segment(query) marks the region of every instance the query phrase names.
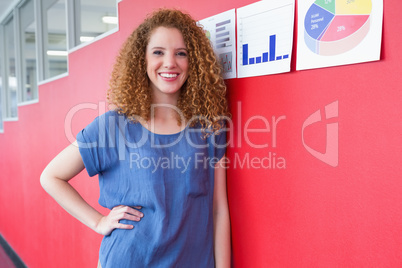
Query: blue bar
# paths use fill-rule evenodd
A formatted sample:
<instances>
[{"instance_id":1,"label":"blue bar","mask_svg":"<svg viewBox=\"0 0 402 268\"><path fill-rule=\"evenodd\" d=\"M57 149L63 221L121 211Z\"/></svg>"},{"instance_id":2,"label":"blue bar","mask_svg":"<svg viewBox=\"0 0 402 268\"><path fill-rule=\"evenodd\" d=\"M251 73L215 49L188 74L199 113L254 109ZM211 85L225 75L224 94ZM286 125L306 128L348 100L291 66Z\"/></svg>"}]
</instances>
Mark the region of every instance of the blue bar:
<instances>
[{"instance_id":1,"label":"blue bar","mask_svg":"<svg viewBox=\"0 0 402 268\"><path fill-rule=\"evenodd\" d=\"M229 35L229 31L225 32L219 34L216 34L216 38L218 38Z\"/></svg>"},{"instance_id":2,"label":"blue bar","mask_svg":"<svg viewBox=\"0 0 402 268\"><path fill-rule=\"evenodd\" d=\"M256 63L261 63L261 56L257 57L256 58Z\"/></svg>"},{"instance_id":3,"label":"blue bar","mask_svg":"<svg viewBox=\"0 0 402 268\"><path fill-rule=\"evenodd\" d=\"M276 35L271 35L270 38L269 46L270 45L269 51L270 57L269 56L269 61L275 61L276 57L275 52L276 54Z\"/></svg>"},{"instance_id":4,"label":"blue bar","mask_svg":"<svg viewBox=\"0 0 402 268\"><path fill-rule=\"evenodd\" d=\"M263 54L263 62L268 62L268 52L264 53Z\"/></svg>"},{"instance_id":5,"label":"blue bar","mask_svg":"<svg viewBox=\"0 0 402 268\"><path fill-rule=\"evenodd\" d=\"M216 27L218 27L222 26L226 24L228 24L232 21L230 19L225 21L224 21L216 24Z\"/></svg>"},{"instance_id":6,"label":"blue bar","mask_svg":"<svg viewBox=\"0 0 402 268\"><path fill-rule=\"evenodd\" d=\"M254 59L256 58L250 58L249 60L249 64L254 64Z\"/></svg>"},{"instance_id":7,"label":"blue bar","mask_svg":"<svg viewBox=\"0 0 402 268\"><path fill-rule=\"evenodd\" d=\"M243 65L248 65L248 44L243 44Z\"/></svg>"},{"instance_id":8,"label":"blue bar","mask_svg":"<svg viewBox=\"0 0 402 268\"><path fill-rule=\"evenodd\" d=\"M285 55L283 55L283 59L285 59L289 58L289 55L287 54Z\"/></svg>"},{"instance_id":9,"label":"blue bar","mask_svg":"<svg viewBox=\"0 0 402 268\"><path fill-rule=\"evenodd\" d=\"M227 38L223 38L219 39L216 40L216 43L220 43L230 41L230 39L228 36Z\"/></svg>"},{"instance_id":10,"label":"blue bar","mask_svg":"<svg viewBox=\"0 0 402 268\"><path fill-rule=\"evenodd\" d=\"M277 55L276 60L281 60L282 58L282 56L278 56Z\"/></svg>"}]
</instances>

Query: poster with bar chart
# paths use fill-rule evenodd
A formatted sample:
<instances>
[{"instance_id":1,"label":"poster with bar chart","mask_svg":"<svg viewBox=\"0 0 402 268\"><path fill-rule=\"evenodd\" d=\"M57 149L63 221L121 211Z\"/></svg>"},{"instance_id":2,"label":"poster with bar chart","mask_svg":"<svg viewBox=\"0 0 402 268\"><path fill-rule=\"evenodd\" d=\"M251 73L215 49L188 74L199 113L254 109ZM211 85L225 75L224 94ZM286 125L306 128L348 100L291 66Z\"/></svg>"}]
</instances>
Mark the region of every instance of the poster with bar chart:
<instances>
[{"instance_id":1,"label":"poster with bar chart","mask_svg":"<svg viewBox=\"0 0 402 268\"><path fill-rule=\"evenodd\" d=\"M236 52L235 17L235 9L233 9L219 14L199 21L199 25L202 25L207 36L210 40L216 54L221 63L223 70L223 76L225 79L236 78Z\"/></svg>"},{"instance_id":2,"label":"poster with bar chart","mask_svg":"<svg viewBox=\"0 0 402 268\"><path fill-rule=\"evenodd\" d=\"M311 1L302 1L298 6L298 38L297 65L297 70L325 67L379 60L380 56L382 27L383 5L383 0L313 0Z\"/></svg>"},{"instance_id":3,"label":"poster with bar chart","mask_svg":"<svg viewBox=\"0 0 402 268\"><path fill-rule=\"evenodd\" d=\"M237 50L238 56L237 65L239 78L265 75L281 73L290 71L290 67L293 38L294 12L294 0L272 0L268 1L262 1L237 9L237 19L238 39Z\"/></svg>"}]
</instances>

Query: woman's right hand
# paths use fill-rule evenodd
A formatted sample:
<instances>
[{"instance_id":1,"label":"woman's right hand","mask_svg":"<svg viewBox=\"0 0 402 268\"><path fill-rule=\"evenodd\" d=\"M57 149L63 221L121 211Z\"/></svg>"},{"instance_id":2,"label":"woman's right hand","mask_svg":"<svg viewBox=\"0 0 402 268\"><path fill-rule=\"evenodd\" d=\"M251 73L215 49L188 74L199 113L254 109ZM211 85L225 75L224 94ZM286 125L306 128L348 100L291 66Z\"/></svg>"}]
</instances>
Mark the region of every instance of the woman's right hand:
<instances>
[{"instance_id":1,"label":"woman's right hand","mask_svg":"<svg viewBox=\"0 0 402 268\"><path fill-rule=\"evenodd\" d=\"M132 207L120 205L113 208L107 216L101 217L95 229L96 232L105 236L110 234L114 229L133 229L134 227L133 225L125 224L119 222L123 219L133 221L140 221L143 216L143 212L137 210L142 208L139 206Z\"/></svg>"}]
</instances>

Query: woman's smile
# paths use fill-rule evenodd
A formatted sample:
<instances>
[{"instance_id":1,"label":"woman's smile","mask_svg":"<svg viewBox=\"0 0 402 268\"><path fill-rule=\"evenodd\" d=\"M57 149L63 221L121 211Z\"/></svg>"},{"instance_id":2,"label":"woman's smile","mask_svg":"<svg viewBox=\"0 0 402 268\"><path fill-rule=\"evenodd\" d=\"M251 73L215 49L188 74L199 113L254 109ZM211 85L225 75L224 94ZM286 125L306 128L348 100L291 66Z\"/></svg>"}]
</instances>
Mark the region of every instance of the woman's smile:
<instances>
[{"instance_id":1,"label":"woman's smile","mask_svg":"<svg viewBox=\"0 0 402 268\"><path fill-rule=\"evenodd\" d=\"M179 74L177 73L160 73L159 75L163 78L164 78L169 81L173 81L177 78Z\"/></svg>"}]
</instances>

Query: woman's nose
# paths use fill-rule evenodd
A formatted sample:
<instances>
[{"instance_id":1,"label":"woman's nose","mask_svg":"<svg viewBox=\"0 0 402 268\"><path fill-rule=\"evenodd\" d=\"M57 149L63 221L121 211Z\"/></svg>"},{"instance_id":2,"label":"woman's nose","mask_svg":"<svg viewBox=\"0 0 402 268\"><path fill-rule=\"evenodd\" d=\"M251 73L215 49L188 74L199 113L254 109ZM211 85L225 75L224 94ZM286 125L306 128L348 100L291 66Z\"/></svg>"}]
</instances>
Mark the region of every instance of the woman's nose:
<instances>
[{"instance_id":1,"label":"woman's nose","mask_svg":"<svg viewBox=\"0 0 402 268\"><path fill-rule=\"evenodd\" d=\"M167 53L164 58L164 67L170 69L175 67L176 65L176 59L174 54L168 53Z\"/></svg>"}]
</instances>

